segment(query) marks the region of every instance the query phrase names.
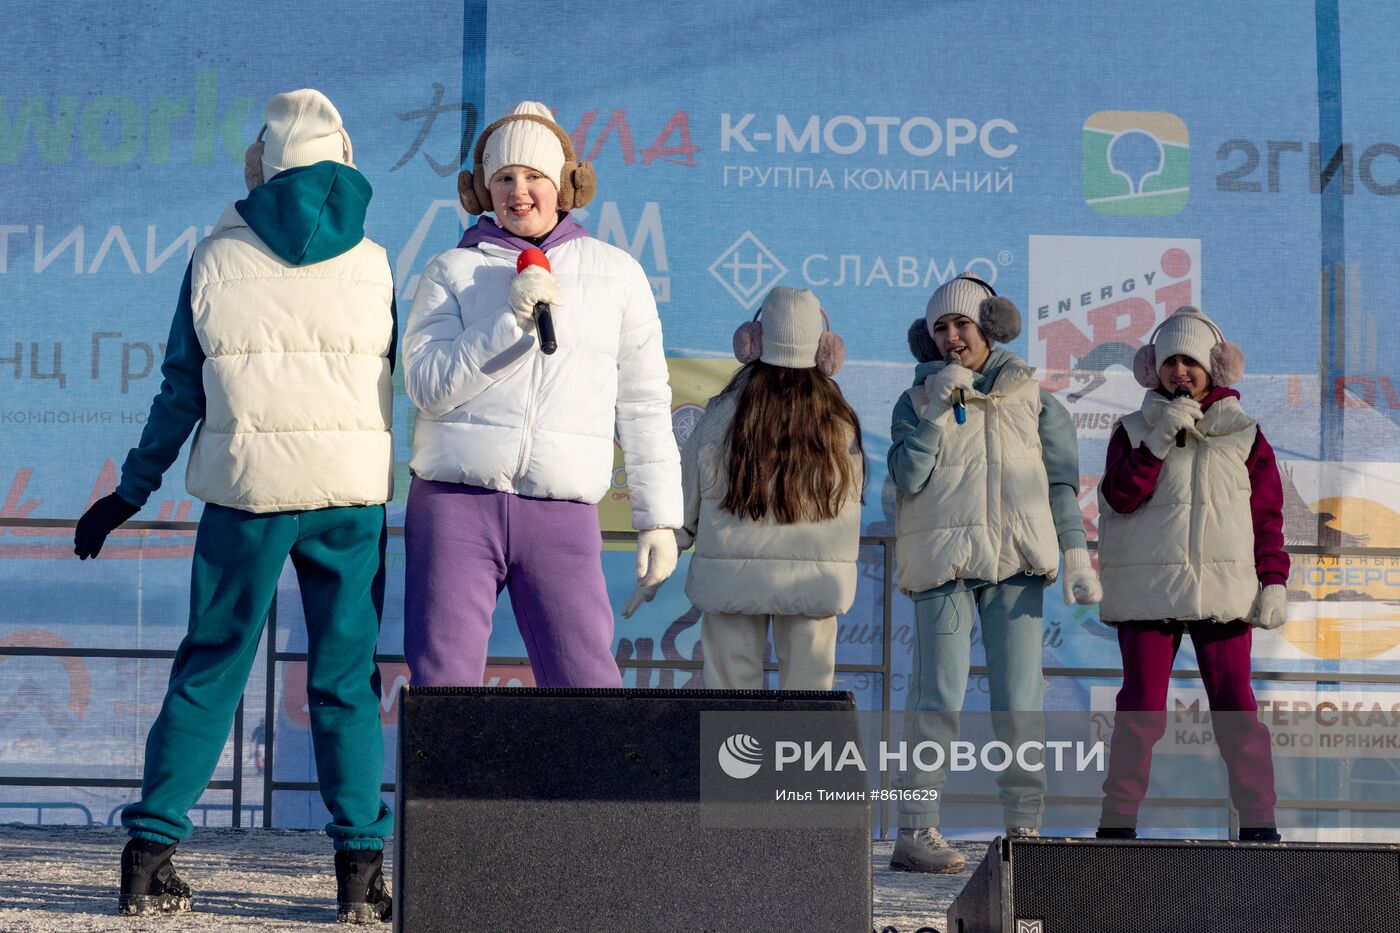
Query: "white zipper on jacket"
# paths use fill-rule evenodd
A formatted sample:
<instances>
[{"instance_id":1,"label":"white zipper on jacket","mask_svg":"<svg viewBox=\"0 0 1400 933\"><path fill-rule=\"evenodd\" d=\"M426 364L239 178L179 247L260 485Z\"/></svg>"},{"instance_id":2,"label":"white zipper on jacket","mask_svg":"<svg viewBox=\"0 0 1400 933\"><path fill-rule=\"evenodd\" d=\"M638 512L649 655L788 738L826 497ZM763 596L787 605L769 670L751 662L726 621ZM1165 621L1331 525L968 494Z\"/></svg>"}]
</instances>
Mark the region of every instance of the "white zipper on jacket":
<instances>
[{"instance_id":1,"label":"white zipper on jacket","mask_svg":"<svg viewBox=\"0 0 1400 933\"><path fill-rule=\"evenodd\" d=\"M531 376L528 388L521 430L521 438L517 464L512 477L513 485L518 486L519 481L523 479L531 452L533 420L542 377L543 354L535 351L531 366ZM484 255L502 259L513 265L519 254L516 250L509 250L492 243L479 243L477 247Z\"/></svg>"},{"instance_id":2,"label":"white zipper on jacket","mask_svg":"<svg viewBox=\"0 0 1400 933\"><path fill-rule=\"evenodd\" d=\"M535 351L522 426L522 434L518 461L513 479L515 485L523 479L532 445L533 418L542 375L543 354Z\"/></svg>"}]
</instances>

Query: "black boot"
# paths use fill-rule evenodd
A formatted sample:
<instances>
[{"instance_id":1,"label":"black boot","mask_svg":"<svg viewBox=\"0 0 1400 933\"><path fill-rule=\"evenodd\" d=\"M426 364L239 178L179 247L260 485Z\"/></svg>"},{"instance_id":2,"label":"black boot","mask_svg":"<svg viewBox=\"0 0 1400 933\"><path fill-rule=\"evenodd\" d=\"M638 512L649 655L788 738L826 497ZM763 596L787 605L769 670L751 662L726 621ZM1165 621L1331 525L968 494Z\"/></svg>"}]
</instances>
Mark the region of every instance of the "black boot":
<instances>
[{"instance_id":1,"label":"black boot","mask_svg":"<svg viewBox=\"0 0 1400 933\"><path fill-rule=\"evenodd\" d=\"M1096 838L1101 839L1128 840L1135 840L1137 836L1135 827L1099 827L1096 833Z\"/></svg>"},{"instance_id":2,"label":"black boot","mask_svg":"<svg viewBox=\"0 0 1400 933\"><path fill-rule=\"evenodd\" d=\"M1281 836L1275 827L1247 827L1241 829L1239 833L1239 842L1257 842L1276 843L1281 842Z\"/></svg>"},{"instance_id":3,"label":"black boot","mask_svg":"<svg viewBox=\"0 0 1400 933\"><path fill-rule=\"evenodd\" d=\"M177 875L171 861L177 844L165 844L132 837L127 843L121 856L121 879L118 912L129 915L184 912L191 910L191 889Z\"/></svg>"},{"instance_id":4,"label":"black boot","mask_svg":"<svg viewBox=\"0 0 1400 933\"><path fill-rule=\"evenodd\" d=\"M338 921L342 923L365 924L390 921L392 915L390 895L386 889L382 872L383 854L381 850L344 850L335 852L337 888Z\"/></svg>"}]
</instances>

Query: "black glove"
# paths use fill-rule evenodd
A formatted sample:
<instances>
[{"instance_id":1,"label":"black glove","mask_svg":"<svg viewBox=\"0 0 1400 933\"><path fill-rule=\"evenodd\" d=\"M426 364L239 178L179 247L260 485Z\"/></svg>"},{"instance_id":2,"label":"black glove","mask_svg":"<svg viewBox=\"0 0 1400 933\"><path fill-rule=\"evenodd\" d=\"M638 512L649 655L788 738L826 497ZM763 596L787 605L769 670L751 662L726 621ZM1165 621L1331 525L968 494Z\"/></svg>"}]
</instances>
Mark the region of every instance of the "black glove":
<instances>
[{"instance_id":1,"label":"black glove","mask_svg":"<svg viewBox=\"0 0 1400 933\"><path fill-rule=\"evenodd\" d=\"M74 542L74 552L81 560L97 556L110 533L137 513L139 509L114 492L95 502L84 514L77 523Z\"/></svg>"}]
</instances>

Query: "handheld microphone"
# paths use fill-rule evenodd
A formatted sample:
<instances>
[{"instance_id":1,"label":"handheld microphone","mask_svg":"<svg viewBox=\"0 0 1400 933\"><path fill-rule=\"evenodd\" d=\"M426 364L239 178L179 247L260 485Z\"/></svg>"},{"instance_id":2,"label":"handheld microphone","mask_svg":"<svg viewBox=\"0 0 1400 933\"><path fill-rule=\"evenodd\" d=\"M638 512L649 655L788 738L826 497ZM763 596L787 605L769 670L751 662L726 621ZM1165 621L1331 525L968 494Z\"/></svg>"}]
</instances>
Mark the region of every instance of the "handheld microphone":
<instances>
[{"instance_id":1,"label":"handheld microphone","mask_svg":"<svg viewBox=\"0 0 1400 933\"><path fill-rule=\"evenodd\" d=\"M1176 437L1176 446L1179 448L1184 448L1186 439L1186 429L1182 428L1178 430ZM1191 394L1190 390L1185 386L1178 386L1173 393L1173 398L1189 397Z\"/></svg>"},{"instance_id":2,"label":"handheld microphone","mask_svg":"<svg viewBox=\"0 0 1400 933\"><path fill-rule=\"evenodd\" d=\"M966 424L965 392L961 389L958 389L953 409L955 421L959 425ZM959 350L952 350L948 355L950 365L962 365L962 363Z\"/></svg>"},{"instance_id":3,"label":"handheld microphone","mask_svg":"<svg viewBox=\"0 0 1400 933\"><path fill-rule=\"evenodd\" d=\"M540 341L541 351L545 354L553 354L557 349L557 342L552 320L551 310L548 303L542 301L535 304L534 313ZM521 252L517 261L517 275L530 266L538 266L550 272L550 264L545 253L538 248L530 248Z\"/></svg>"}]
</instances>

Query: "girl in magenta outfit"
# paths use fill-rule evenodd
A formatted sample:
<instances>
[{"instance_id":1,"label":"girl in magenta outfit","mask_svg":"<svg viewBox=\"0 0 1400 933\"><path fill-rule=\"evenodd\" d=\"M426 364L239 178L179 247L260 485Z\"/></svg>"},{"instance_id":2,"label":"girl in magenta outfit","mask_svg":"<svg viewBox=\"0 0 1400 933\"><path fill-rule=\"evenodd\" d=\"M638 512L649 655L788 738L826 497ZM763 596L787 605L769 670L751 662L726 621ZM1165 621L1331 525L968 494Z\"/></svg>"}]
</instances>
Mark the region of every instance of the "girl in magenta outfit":
<instances>
[{"instance_id":1,"label":"girl in magenta outfit","mask_svg":"<svg viewBox=\"0 0 1400 933\"><path fill-rule=\"evenodd\" d=\"M1165 710L1172 665L1184 632L1190 632L1212 712L1216 736L1228 773L1231 798L1240 815L1242 841L1278 841L1269 732L1259 720L1250 681L1251 625L1273 629L1285 621L1289 559L1283 548L1282 487L1273 451L1256 424L1241 409L1239 393L1228 386L1243 374L1243 355L1201 311L1184 306L1163 323L1135 360L1135 375L1148 390L1140 410L1121 419L1113 431L1099 493L1100 513L1101 619L1117 628L1124 672L1116 718L1099 832L1100 838L1135 838L1138 810L1146 794L1153 746L1166 730Z\"/></svg>"}]
</instances>

